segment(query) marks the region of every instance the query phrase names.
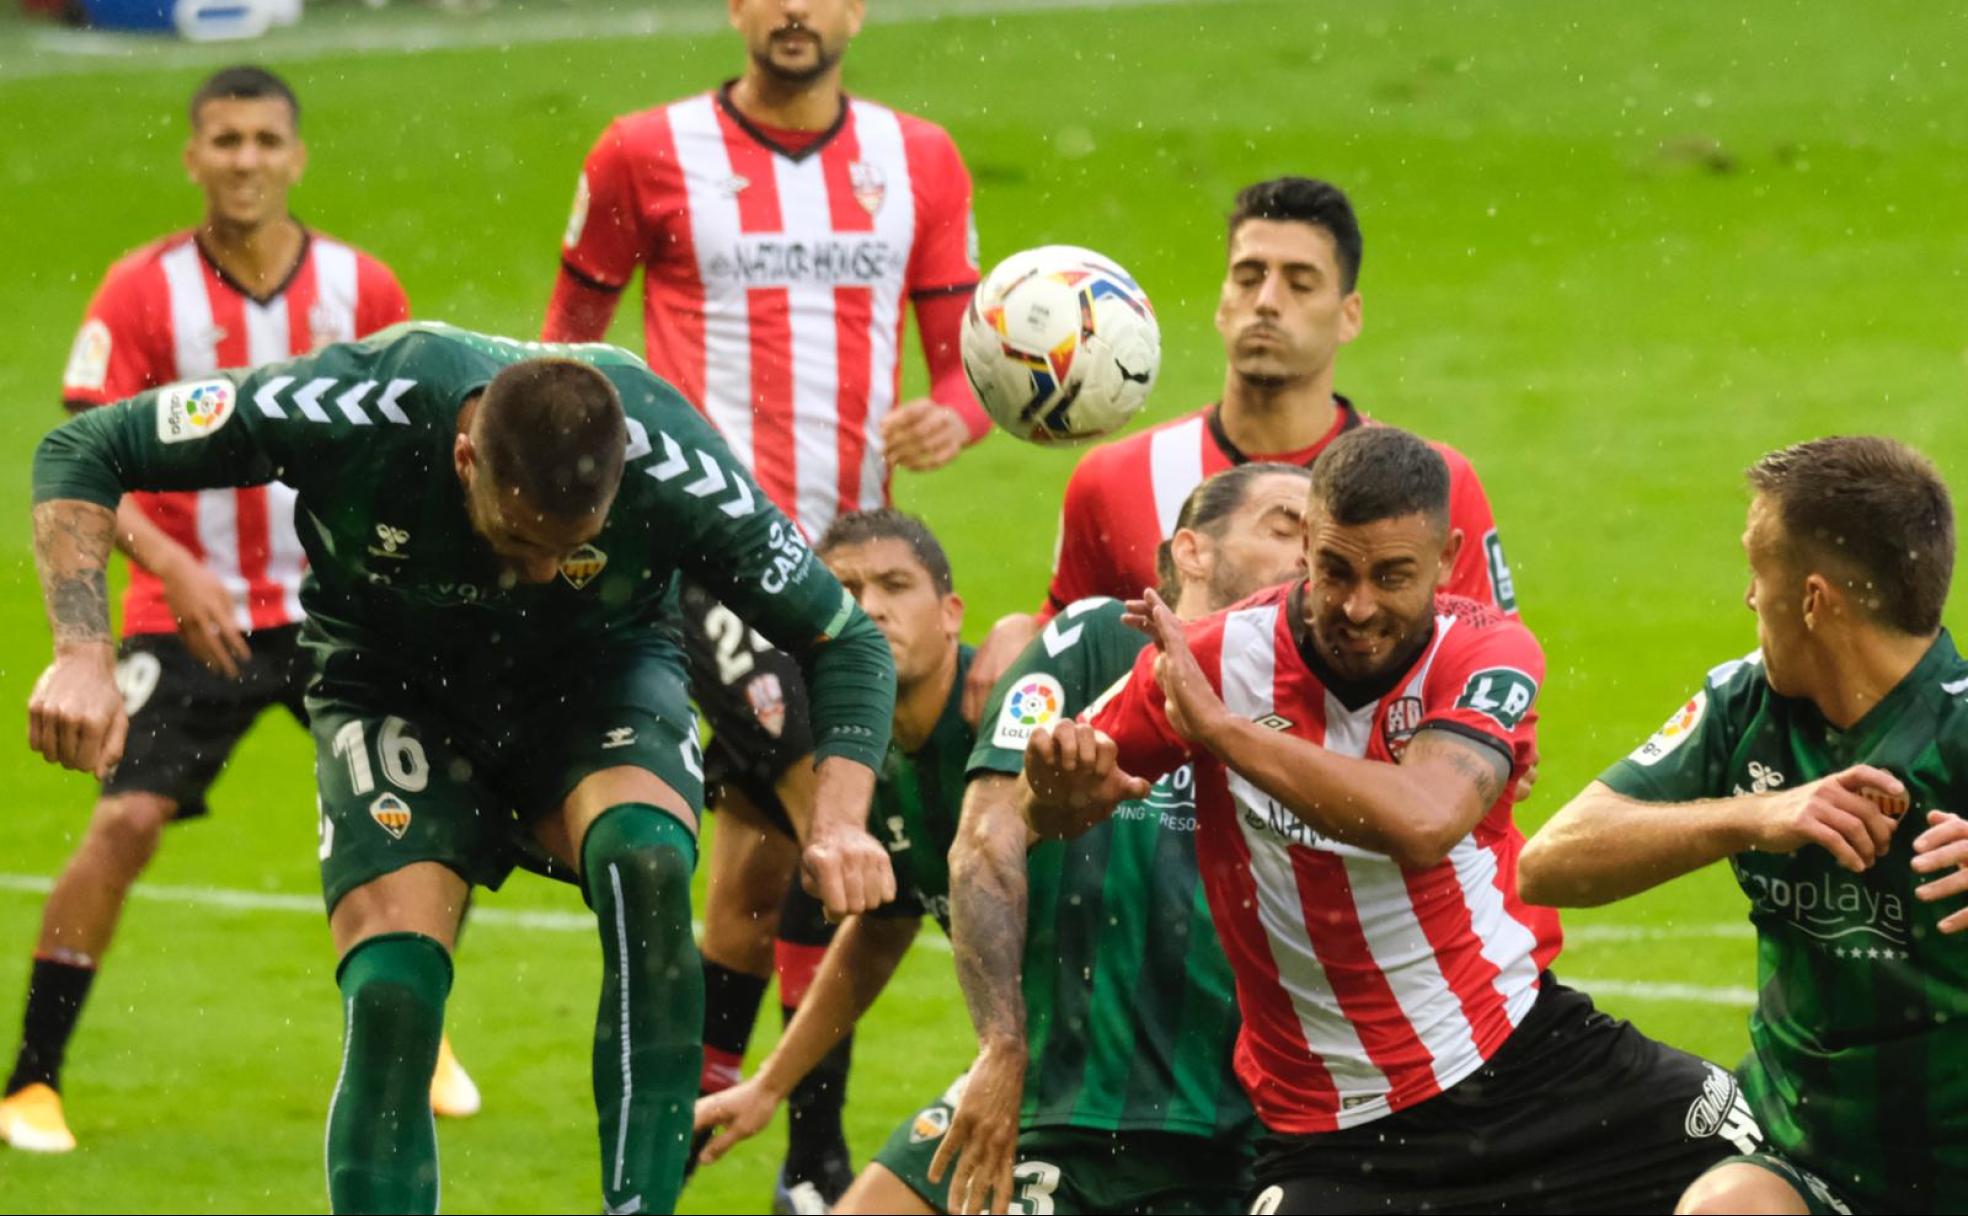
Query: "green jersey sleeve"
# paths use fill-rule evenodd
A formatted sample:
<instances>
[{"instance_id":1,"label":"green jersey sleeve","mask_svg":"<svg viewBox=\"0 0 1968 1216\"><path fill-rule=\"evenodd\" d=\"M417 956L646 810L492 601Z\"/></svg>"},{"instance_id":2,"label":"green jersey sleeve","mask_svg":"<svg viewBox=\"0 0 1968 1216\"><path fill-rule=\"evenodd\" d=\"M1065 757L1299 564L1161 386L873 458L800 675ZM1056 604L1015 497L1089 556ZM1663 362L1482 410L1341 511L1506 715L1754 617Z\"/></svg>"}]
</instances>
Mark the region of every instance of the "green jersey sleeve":
<instances>
[{"instance_id":1,"label":"green jersey sleeve","mask_svg":"<svg viewBox=\"0 0 1968 1216\"><path fill-rule=\"evenodd\" d=\"M799 660L807 682L816 758L841 756L880 772L888 746L895 694L894 658L885 638L814 554L795 525L765 495L713 428L669 387L649 372L636 376L674 404L651 415L653 426L642 425L631 410L630 475L650 484L658 519L674 538L681 568L748 624Z\"/></svg>"},{"instance_id":2,"label":"green jersey sleeve","mask_svg":"<svg viewBox=\"0 0 1968 1216\"><path fill-rule=\"evenodd\" d=\"M1684 802L1727 796L1732 790L1728 769L1731 754L1754 710L1753 700L1765 685L1760 655L1714 667L1695 694L1646 741L1602 773L1599 780L1625 797L1648 802Z\"/></svg>"},{"instance_id":3,"label":"green jersey sleeve","mask_svg":"<svg viewBox=\"0 0 1968 1216\"><path fill-rule=\"evenodd\" d=\"M1035 730L1079 713L1117 679L1127 676L1136 655L1147 643L1147 636L1122 624L1123 603L1113 598L1093 597L1071 603L1049 622L1044 632L1024 649L993 688L968 765L970 775L986 772L1016 774L1022 767L1024 746Z\"/></svg>"}]
</instances>

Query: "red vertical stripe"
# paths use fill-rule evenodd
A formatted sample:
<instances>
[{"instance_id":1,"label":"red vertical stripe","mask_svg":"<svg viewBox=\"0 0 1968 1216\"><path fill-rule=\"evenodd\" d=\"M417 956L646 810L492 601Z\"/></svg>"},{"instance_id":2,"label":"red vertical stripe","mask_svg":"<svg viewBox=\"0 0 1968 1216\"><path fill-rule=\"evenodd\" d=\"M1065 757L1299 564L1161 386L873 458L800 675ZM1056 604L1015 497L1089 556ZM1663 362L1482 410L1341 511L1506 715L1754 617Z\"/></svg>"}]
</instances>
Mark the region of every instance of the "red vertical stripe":
<instances>
[{"instance_id":1,"label":"red vertical stripe","mask_svg":"<svg viewBox=\"0 0 1968 1216\"><path fill-rule=\"evenodd\" d=\"M269 515L266 486L237 489L235 504L240 572L247 584L247 605L252 628L256 630L285 623L283 587L267 578L270 553Z\"/></svg>"},{"instance_id":2,"label":"red vertical stripe","mask_svg":"<svg viewBox=\"0 0 1968 1216\"><path fill-rule=\"evenodd\" d=\"M1437 1092L1432 1053L1418 1036L1369 947L1357 916L1350 884L1342 859L1333 854L1291 845L1289 852L1307 933L1340 1008L1350 1022L1370 1062L1386 1076L1390 1087L1387 1100L1397 1108Z\"/></svg>"},{"instance_id":3,"label":"red vertical stripe","mask_svg":"<svg viewBox=\"0 0 1968 1216\"><path fill-rule=\"evenodd\" d=\"M1518 861L1525 841L1512 822L1499 829L1487 819L1475 830L1478 846L1489 849L1497 859L1495 882L1504 899L1505 911L1512 919L1525 926L1535 937L1537 944L1533 952L1533 960L1540 972L1549 967L1562 949L1562 928L1558 912L1552 908L1527 904L1520 897L1517 890Z\"/></svg>"},{"instance_id":4,"label":"red vertical stripe","mask_svg":"<svg viewBox=\"0 0 1968 1216\"><path fill-rule=\"evenodd\" d=\"M319 287L314 258L311 253L288 287L283 300L288 322L288 354L298 356L310 353L315 346L310 313L319 297Z\"/></svg>"},{"instance_id":5,"label":"red vertical stripe","mask_svg":"<svg viewBox=\"0 0 1968 1216\"><path fill-rule=\"evenodd\" d=\"M705 383L705 299L689 209L688 195L667 108L633 129L648 142L638 142L629 161L636 179L636 193L644 212L634 218L643 244L646 355L653 369L679 389L687 399L702 409Z\"/></svg>"},{"instance_id":6,"label":"red vertical stripe","mask_svg":"<svg viewBox=\"0 0 1968 1216\"><path fill-rule=\"evenodd\" d=\"M1437 964L1462 1010L1478 1048L1487 1058L1512 1031L1505 1000L1495 985L1501 970L1482 954L1482 939L1477 935L1454 864L1445 861L1424 871L1406 871L1403 875L1413 911L1436 956Z\"/></svg>"}]
</instances>

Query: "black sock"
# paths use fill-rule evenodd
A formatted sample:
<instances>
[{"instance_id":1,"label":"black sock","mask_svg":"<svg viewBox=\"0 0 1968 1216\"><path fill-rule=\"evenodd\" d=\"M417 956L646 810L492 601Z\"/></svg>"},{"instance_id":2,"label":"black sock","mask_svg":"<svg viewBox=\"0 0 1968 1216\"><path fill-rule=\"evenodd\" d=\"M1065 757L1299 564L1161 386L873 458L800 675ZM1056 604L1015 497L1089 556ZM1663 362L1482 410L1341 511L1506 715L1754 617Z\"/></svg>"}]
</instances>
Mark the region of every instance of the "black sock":
<instances>
[{"instance_id":1,"label":"black sock","mask_svg":"<svg viewBox=\"0 0 1968 1216\"><path fill-rule=\"evenodd\" d=\"M80 1012L96 972L95 967L36 957L33 963L23 1023L23 1035L16 1064L3 1092L9 1095L38 1082L59 1090L59 1078L66 1046L79 1018Z\"/></svg>"},{"instance_id":2,"label":"black sock","mask_svg":"<svg viewBox=\"0 0 1968 1216\"><path fill-rule=\"evenodd\" d=\"M790 1092L787 1099L788 1121L788 1144L785 1162L788 1184L817 1178L828 1163L849 1157L842 1124L853 1039L851 1034L843 1038ZM782 1007L782 1018L789 1024L797 1010Z\"/></svg>"},{"instance_id":3,"label":"black sock","mask_svg":"<svg viewBox=\"0 0 1968 1216\"><path fill-rule=\"evenodd\" d=\"M705 1009L703 1038L706 1051L700 1092L708 1094L728 1087L739 1079L738 1072L752 1036L769 978L750 975L704 959Z\"/></svg>"}]
</instances>

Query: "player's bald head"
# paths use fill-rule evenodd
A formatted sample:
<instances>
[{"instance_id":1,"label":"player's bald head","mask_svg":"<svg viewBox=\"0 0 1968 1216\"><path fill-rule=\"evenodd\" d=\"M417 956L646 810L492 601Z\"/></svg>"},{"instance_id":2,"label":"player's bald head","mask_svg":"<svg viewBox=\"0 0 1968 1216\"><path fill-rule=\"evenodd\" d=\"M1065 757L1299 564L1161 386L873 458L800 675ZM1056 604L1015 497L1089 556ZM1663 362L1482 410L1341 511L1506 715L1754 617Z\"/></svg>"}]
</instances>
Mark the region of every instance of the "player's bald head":
<instances>
[{"instance_id":1,"label":"player's bald head","mask_svg":"<svg viewBox=\"0 0 1968 1216\"><path fill-rule=\"evenodd\" d=\"M515 363L502 370L485 389L472 424L473 445L486 474L501 488L514 491L535 509L547 515L568 519L605 510L620 485L625 459L627 433L625 415L618 394L607 377L587 363L565 358L536 358Z\"/></svg>"}]
</instances>

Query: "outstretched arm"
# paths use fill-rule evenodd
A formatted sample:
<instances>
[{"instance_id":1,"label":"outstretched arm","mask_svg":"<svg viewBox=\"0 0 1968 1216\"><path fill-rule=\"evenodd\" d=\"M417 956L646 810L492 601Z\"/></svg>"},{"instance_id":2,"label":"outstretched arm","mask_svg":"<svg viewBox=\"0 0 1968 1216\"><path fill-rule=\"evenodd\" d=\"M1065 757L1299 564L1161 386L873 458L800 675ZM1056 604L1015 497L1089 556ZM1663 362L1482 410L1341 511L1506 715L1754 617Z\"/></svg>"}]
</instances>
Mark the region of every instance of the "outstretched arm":
<instances>
[{"instance_id":1,"label":"outstretched arm","mask_svg":"<svg viewBox=\"0 0 1968 1216\"><path fill-rule=\"evenodd\" d=\"M55 659L36 684L29 705L29 743L49 761L104 777L121 757L128 723L114 680L115 652L109 621L106 570L115 530L115 511L98 503L65 498L38 503L33 512L35 557L54 638Z\"/></svg>"},{"instance_id":2,"label":"outstretched arm","mask_svg":"<svg viewBox=\"0 0 1968 1216\"><path fill-rule=\"evenodd\" d=\"M1566 805L1527 845L1518 864L1519 892L1526 901L1555 907L1596 906L1630 896L1740 852L1752 850L1786 854L1812 843L1824 848L1845 868L1860 873L1884 855L1908 802L1904 785L1890 773L1868 766L1857 766L1782 793L1674 803L1648 802L1627 797L1596 780Z\"/></svg>"}]
</instances>

